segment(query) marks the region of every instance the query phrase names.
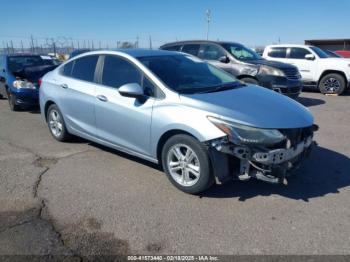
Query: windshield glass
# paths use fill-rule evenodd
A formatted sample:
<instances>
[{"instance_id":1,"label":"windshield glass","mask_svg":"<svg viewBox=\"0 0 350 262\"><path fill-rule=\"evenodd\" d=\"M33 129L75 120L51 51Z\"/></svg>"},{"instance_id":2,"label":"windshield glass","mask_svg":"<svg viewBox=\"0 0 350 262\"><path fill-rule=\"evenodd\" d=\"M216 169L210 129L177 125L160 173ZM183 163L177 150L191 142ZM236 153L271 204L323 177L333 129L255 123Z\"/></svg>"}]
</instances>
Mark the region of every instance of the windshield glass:
<instances>
[{"instance_id":1,"label":"windshield glass","mask_svg":"<svg viewBox=\"0 0 350 262\"><path fill-rule=\"evenodd\" d=\"M226 89L234 87L226 85L231 83L236 86L241 84L234 77L224 71L213 66L197 58L184 55L167 55L165 56L159 56L139 57L138 59L170 88L179 93L197 93L217 91L218 86L225 85Z\"/></svg>"},{"instance_id":2,"label":"windshield glass","mask_svg":"<svg viewBox=\"0 0 350 262\"><path fill-rule=\"evenodd\" d=\"M243 61L255 60L262 59L261 56L252 50L242 45L234 43L226 43L222 45L225 49L237 59Z\"/></svg>"},{"instance_id":3,"label":"windshield glass","mask_svg":"<svg viewBox=\"0 0 350 262\"><path fill-rule=\"evenodd\" d=\"M329 55L326 53L321 49L317 47L310 47L310 49L314 51L317 55L319 58L329 58Z\"/></svg>"},{"instance_id":4,"label":"windshield glass","mask_svg":"<svg viewBox=\"0 0 350 262\"><path fill-rule=\"evenodd\" d=\"M331 51L327 50L321 50L323 51L329 56L327 57L337 58L341 58L341 56Z\"/></svg>"},{"instance_id":5,"label":"windshield glass","mask_svg":"<svg viewBox=\"0 0 350 262\"><path fill-rule=\"evenodd\" d=\"M15 72L23 69L29 67L41 66L46 65L54 65L54 63L51 57L47 56L11 56L13 57L8 57L8 67L11 72Z\"/></svg>"}]
</instances>

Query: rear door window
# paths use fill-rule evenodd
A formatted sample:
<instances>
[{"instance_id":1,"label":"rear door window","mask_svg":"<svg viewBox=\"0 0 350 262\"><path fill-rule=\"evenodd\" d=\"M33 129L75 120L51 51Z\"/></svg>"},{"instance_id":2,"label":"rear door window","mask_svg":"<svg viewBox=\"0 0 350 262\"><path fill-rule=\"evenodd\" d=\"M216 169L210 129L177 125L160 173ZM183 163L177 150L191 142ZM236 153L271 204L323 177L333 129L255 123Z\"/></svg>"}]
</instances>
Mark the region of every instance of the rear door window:
<instances>
[{"instance_id":1,"label":"rear door window","mask_svg":"<svg viewBox=\"0 0 350 262\"><path fill-rule=\"evenodd\" d=\"M198 44L187 44L189 45L184 45L181 51L195 56L198 56L199 48L200 50L200 45Z\"/></svg>"},{"instance_id":2,"label":"rear door window","mask_svg":"<svg viewBox=\"0 0 350 262\"><path fill-rule=\"evenodd\" d=\"M179 51L181 49L181 45L176 45L172 46L167 46L162 48L163 50L174 51Z\"/></svg>"},{"instance_id":3,"label":"rear door window","mask_svg":"<svg viewBox=\"0 0 350 262\"><path fill-rule=\"evenodd\" d=\"M268 55L269 57L278 58L286 58L287 50L287 48L283 47L274 47L269 50Z\"/></svg>"},{"instance_id":4,"label":"rear door window","mask_svg":"<svg viewBox=\"0 0 350 262\"><path fill-rule=\"evenodd\" d=\"M65 76L71 77L69 76L71 76L74 62L73 60L72 62L70 62L64 65L61 71L61 73Z\"/></svg>"},{"instance_id":5,"label":"rear door window","mask_svg":"<svg viewBox=\"0 0 350 262\"><path fill-rule=\"evenodd\" d=\"M71 76L74 78L86 81L93 82L94 80L96 66L98 59L99 55L92 55L90 56L85 56L81 58L74 60L74 64L71 73L72 71ZM69 72L69 68L67 68L68 73Z\"/></svg>"},{"instance_id":6,"label":"rear door window","mask_svg":"<svg viewBox=\"0 0 350 262\"><path fill-rule=\"evenodd\" d=\"M294 47L296 48L291 48L289 58L294 59L305 59L305 57L307 54L311 54L307 49L303 48L298 48Z\"/></svg>"}]
</instances>

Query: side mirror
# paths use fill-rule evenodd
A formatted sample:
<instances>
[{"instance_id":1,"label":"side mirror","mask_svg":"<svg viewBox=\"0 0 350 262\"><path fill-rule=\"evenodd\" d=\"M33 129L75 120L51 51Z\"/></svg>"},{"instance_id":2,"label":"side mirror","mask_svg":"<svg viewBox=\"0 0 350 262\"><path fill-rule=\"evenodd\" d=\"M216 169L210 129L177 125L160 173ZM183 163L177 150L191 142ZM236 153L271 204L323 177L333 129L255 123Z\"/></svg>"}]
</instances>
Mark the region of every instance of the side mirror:
<instances>
[{"instance_id":1,"label":"side mirror","mask_svg":"<svg viewBox=\"0 0 350 262\"><path fill-rule=\"evenodd\" d=\"M143 88L137 83L127 83L129 84L122 85L118 90L120 94L121 95L127 97L138 98L143 96L144 94Z\"/></svg>"},{"instance_id":2,"label":"side mirror","mask_svg":"<svg viewBox=\"0 0 350 262\"><path fill-rule=\"evenodd\" d=\"M315 56L312 54L307 54L306 56L305 54L305 59L308 60L315 60Z\"/></svg>"},{"instance_id":3,"label":"side mirror","mask_svg":"<svg viewBox=\"0 0 350 262\"><path fill-rule=\"evenodd\" d=\"M230 61L229 57L225 56L221 56L223 57L220 57L218 61L222 63L229 63Z\"/></svg>"}]
</instances>

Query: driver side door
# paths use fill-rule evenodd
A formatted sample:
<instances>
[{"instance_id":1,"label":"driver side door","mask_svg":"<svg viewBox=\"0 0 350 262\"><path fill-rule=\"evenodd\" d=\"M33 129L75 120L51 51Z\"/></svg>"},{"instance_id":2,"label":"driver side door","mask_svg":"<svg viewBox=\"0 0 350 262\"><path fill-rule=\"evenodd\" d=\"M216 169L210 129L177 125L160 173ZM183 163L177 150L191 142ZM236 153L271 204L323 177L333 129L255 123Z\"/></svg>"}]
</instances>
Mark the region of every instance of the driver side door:
<instances>
[{"instance_id":1,"label":"driver side door","mask_svg":"<svg viewBox=\"0 0 350 262\"><path fill-rule=\"evenodd\" d=\"M152 86L148 79L144 76L143 72L132 63L125 58L115 55L104 55L101 69L100 70L99 85L96 86L96 91L95 110L97 133L99 139L116 147L120 147L143 155L150 155L150 144L151 124L154 99L152 96ZM141 99L123 96L119 93L118 88L121 86L130 83L137 83L145 88L147 85L146 96Z\"/></svg>"},{"instance_id":2,"label":"driver side door","mask_svg":"<svg viewBox=\"0 0 350 262\"><path fill-rule=\"evenodd\" d=\"M223 56L229 57L226 53L226 52L222 47L212 44L202 44L199 50L198 57L209 62L210 63L234 75L235 75L233 71L232 70L232 66L229 60L225 63L218 60L223 57L225 57Z\"/></svg>"}]
</instances>

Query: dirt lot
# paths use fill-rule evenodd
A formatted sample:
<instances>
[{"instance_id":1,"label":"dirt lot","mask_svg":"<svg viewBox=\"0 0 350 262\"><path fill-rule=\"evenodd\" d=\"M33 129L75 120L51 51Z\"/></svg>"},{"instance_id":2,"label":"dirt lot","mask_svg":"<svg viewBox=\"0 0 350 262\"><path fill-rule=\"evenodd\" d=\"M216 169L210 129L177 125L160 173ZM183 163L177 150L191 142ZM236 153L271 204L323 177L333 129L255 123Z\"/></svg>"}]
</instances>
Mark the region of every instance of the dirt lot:
<instances>
[{"instance_id":1,"label":"dirt lot","mask_svg":"<svg viewBox=\"0 0 350 262\"><path fill-rule=\"evenodd\" d=\"M146 162L79 139L66 143L59 143L54 140L37 112L10 112L6 100L0 100L0 254L68 254L79 256L93 254L350 254L350 142L350 96L330 97L315 93L303 93L299 101L310 108L320 129L315 138L319 145L286 187L267 184L255 181L229 183L223 186L217 186L199 197L185 194L175 189L157 167Z\"/></svg>"}]
</instances>

